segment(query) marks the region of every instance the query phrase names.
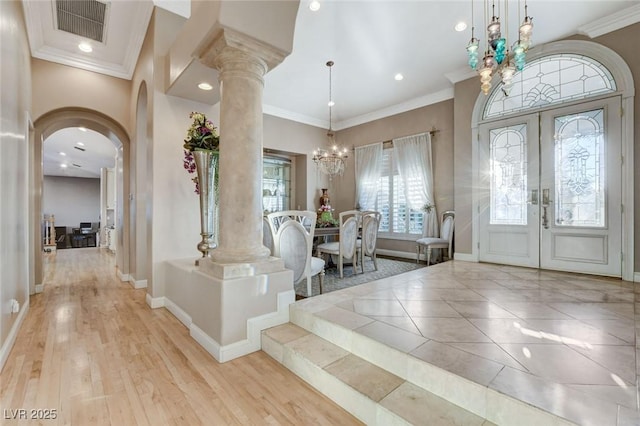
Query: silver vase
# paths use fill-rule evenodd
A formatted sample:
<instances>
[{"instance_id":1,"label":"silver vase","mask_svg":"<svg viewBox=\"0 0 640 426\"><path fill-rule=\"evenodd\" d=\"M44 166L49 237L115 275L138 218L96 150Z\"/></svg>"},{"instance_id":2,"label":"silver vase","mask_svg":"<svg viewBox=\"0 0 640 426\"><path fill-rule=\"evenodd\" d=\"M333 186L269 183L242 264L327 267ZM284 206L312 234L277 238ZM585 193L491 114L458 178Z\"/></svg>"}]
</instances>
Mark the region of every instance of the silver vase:
<instances>
[{"instance_id":1,"label":"silver vase","mask_svg":"<svg viewBox=\"0 0 640 426\"><path fill-rule=\"evenodd\" d=\"M215 235L216 188L215 175L218 159L218 155L215 151L193 151L198 180L199 190L201 234L201 240L196 247L202 254L202 258L207 257L210 250L216 248ZM199 266L199 258L195 264Z\"/></svg>"}]
</instances>

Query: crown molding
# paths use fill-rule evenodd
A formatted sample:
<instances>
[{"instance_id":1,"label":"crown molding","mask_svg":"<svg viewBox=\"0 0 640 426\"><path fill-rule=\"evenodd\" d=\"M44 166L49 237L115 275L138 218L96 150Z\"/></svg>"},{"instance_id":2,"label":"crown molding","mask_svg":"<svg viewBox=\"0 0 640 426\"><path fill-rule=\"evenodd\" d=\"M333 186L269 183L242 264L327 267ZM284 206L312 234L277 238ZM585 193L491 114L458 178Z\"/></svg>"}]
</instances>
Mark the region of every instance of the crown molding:
<instances>
[{"instance_id":1,"label":"crown molding","mask_svg":"<svg viewBox=\"0 0 640 426\"><path fill-rule=\"evenodd\" d=\"M263 104L263 113L269 115L316 127L327 129L329 126L329 121L322 120L309 116L290 111L285 109L266 104Z\"/></svg>"},{"instance_id":2,"label":"crown molding","mask_svg":"<svg viewBox=\"0 0 640 426\"><path fill-rule=\"evenodd\" d=\"M409 100L405 102L335 123L334 122L333 130L337 131L345 129L412 110L440 102L453 98L454 94L453 88L449 88L438 92ZM325 129L329 128L329 122L305 115L297 113L281 108L265 104L263 106L263 113L285 119Z\"/></svg>"},{"instance_id":3,"label":"crown molding","mask_svg":"<svg viewBox=\"0 0 640 426\"><path fill-rule=\"evenodd\" d=\"M612 32L633 24L640 22L640 4L638 4L622 10L598 20L582 26L578 28L578 33L593 38Z\"/></svg>"},{"instance_id":4,"label":"crown molding","mask_svg":"<svg viewBox=\"0 0 640 426\"><path fill-rule=\"evenodd\" d=\"M398 114L447 100L454 97L454 88L447 88L435 93L430 94L416 98L385 108L355 117L336 123L334 130L341 130Z\"/></svg>"}]
</instances>

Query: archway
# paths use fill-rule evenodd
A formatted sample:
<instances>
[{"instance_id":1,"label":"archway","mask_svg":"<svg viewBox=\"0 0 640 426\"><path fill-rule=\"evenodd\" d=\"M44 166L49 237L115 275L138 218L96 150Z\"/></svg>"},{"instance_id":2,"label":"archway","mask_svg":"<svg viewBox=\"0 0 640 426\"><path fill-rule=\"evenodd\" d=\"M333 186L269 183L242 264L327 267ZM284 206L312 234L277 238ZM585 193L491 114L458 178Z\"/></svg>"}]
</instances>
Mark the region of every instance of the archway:
<instances>
[{"instance_id":1,"label":"archway","mask_svg":"<svg viewBox=\"0 0 640 426\"><path fill-rule=\"evenodd\" d=\"M477 98L472 117L473 153L473 175L476 182L491 175L482 171L486 150L488 139L488 129L500 120L510 126L511 120L524 121L526 113L543 119L545 114L550 116L553 108L569 106L578 108L590 101L603 101L614 97L625 112L620 118L619 126L620 134L612 139L620 142L618 157L611 155L611 160L623 159L618 178L621 202L613 203L609 212L611 218L619 209L621 226L619 233L621 244L615 245L617 259L612 262L622 264L621 273L614 274L626 280L633 280L634 241L633 146L633 120L634 84L630 69L620 56L607 47L592 42L571 40L548 44L532 50L528 56L528 63L534 64L548 58L558 58L563 54L568 54L587 66L593 66L589 77L583 75L579 80L596 77L598 73L593 67L602 66L603 71L610 72L609 76L615 84L587 93L576 92L574 97L549 96L544 99L531 97L532 102L519 104L511 102L503 95L503 110L496 113L489 108L496 103L498 86L490 96L481 95ZM485 186L479 185L473 192L473 222L473 247L475 259L489 258L486 251L496 245L486 238L486 221L490 211L486 206L486 201L490 195ZM522 210L526 215L541 216L544 230L539 238L544 239L547 232L552 233L546 219L548 203L542 199L543 213L536 211L539 194L549 201L549 190L544 194L533 184L531 194ZM522 254L522 260L531 253L537 254L560 253L540 246L529 244ZM557 219L550 228L569 230L569 225ZM523 97L529 99L525 88L539 87L530 83L516 89ZM506 237L515 230L510 228L507 233L504 229L500 229ZM523 226L537 225L524 219ZM535 130L541 126L536 124L525 127ZM531 156L535 160L532 167L537 170L537 157ZM554 266L549 268L565 270L566 266ZM536 136L531 140L538 141L538 135L533 133L527 136ZM594 228L608 229L605 223ZM595 270L589 273L609 274ZM544 83L556 81L547 78ZM532 146L532 153L536 153L536 147ZM548 152L541 143L541 150ZM609 165L618 168L618 163ZM615 108L609 106L610 113ZM607 251L613 253L612 246ZM560 78L557 84L565 81ZM544 171L543 163L539 168ZM553 187L546 183L544 187ZM569 259L568 266L574 260ZM538 72L537 76L545 75ZM485 232L482 237L479 232Z\"/></svg>"},{"instance_id":2,"label":"archway","mask_svg":"<svg viewBox=\"0 0 640 426\"><path fill-rule=\"evenodd\" d=\"M129 193L129 160L130 140L128 134L121 125L111 118L99 112L82 108L63 108L48 112L35 121L34 126L32 177L33 185L30 199L33 215L31 219L31 229L34 264L34 273L33 282L29 283L30 293L42 292L43 278L42 253L43 248L39 230L41 225L42 211L43 178L42 161L43 141L54 132L69 127L85 127L100 133L113 142L117 152L116 169L117 191L117 207L116 211L117 221L118 246L116 252L116 265L119 278L125 281L129 281L129 240L130 236L129 227L129 198L123 195Z\"/></svg>"}]
</instances>

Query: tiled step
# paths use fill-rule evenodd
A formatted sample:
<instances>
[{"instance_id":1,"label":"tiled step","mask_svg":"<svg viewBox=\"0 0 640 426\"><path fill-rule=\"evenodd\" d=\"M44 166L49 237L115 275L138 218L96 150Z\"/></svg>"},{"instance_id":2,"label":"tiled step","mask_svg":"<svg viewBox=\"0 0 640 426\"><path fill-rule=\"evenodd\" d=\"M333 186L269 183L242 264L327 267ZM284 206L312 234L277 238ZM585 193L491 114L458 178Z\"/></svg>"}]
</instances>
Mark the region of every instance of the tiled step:
<instances>
[{"instance_id":1,"label":"tiled step","mask_svg":"<svg viewBox=\"0 0 640 426\"><path fill-rule=\"evenodd\" d=\"M417 403L415 412L406 408L396 409L404 404L412 405L415 398L410 397L400 404L398 396L408 389L421 395L418 399L445 401L452 412L460 412L473 417L461 424L485 424L512 425L574 425L571 412L555 413L545 407L536 406L494 389L480 380L485 372L473 368L473 354L465 358L444 361L465 370L464 374L455 374L420 358L420 346L424 347L426 340L395 327L393 333L386 334L382 342L368 337L364 331L370 326L361 323L362 316L335 311L331 300L325 297L314 300L308 299L290 306L290 323L263 332L263 349L273 357L334 401L368 424L389 424L383 422L395 417L398 424L425 424L418 419L435 414L422 410L425 402ZM334 370L340 368L333 363L348 357L353 357L373 368L379 368L401 383L378 401L368 393L357 392L365 397L342 398L342 395L356 392L348 380L334 374ZM593 419L601 418L594 405ZM553 395L549 395L549 404L553 404ZM568 390L564 387L555 391L563 392ZM504 382L503 389L512 385ZM352 390L337 391L338 387ZM581 394L576 393L576 399L581 399ZM334 315L342 315L338 320ZM380 323L372 323L373 328Z\"/></svg>"},{"instance_id":2,"label":"tiled step","mask_svg":"<svg viewBox=\"0 0 640 426\"><path fill-rule=\"evenodd\" d=\"M492 424L481 417L455 405L331 343L293 324L289 323L263 331L262 336L262 347L264 351L311 385L365 423L371 425L399 425L414 424L447 425L451 424L488 426Z\"/></svg>"}]
</instances>

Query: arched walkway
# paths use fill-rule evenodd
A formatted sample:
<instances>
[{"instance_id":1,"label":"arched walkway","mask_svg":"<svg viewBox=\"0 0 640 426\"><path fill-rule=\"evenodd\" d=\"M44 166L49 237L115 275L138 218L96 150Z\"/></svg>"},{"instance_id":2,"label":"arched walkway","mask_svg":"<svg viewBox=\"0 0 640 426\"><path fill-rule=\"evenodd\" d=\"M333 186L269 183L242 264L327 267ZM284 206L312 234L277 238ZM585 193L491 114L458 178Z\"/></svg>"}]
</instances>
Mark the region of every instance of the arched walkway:
<instances>
[{"instance_id":1,"label":"arched walkway","mask_svg":"<svg viewBox=\"0 0 640 426\"><path fill-rule=\"evenodd\" d=\"M116 208L118 244L116 251L116 263L117 271L121 279L128 280L129 268L129 199L123 195L129 193L129 154L130 140L128 134L120 124L111 118L99 112L82 108L61 108L47 113L38 118L34 123L33 143L33 158L31 164L32 190L30 200L30 204L33 215L31 219L30 234L32 238L34 265L34 282L30 282L30 293L41 292L43 283L42 250L42 240L40 232L42 213L43 175L42 166L42 157L43 141L52 134L58 130L70 127L85 127L100 133L113 142L117 152L116 168L117 172L117 210Z\"/></svg>"}]
</instances>

